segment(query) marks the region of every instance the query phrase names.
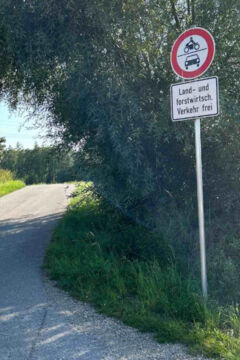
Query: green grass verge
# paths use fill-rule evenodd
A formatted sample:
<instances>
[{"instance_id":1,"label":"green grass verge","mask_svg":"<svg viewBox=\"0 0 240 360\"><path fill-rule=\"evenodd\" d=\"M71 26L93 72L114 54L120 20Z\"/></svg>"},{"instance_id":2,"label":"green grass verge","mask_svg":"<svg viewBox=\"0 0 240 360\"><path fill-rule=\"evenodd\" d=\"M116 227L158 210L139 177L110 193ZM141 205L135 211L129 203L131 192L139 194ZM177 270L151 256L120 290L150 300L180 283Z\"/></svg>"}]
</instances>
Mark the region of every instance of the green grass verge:
<instances>
[{"instance_id":1,"label":"green grass verge","mask_svg":"<svg viewBox=\"0 0 240 360\"><path fill-rule=\"evenodd\" d=\"M157 340L161 342L175 342L179 341L190 345L190 350L200 352L208 356L231 360L239 360L240 348L240 324L239 309L235 307L218 307L212 304L207 305L202 302L199 283L189 274L179 269L172 249L161 235L153 233L134 223L102 200L93 195L89 184L81 183L63 220L59 222L54 234L53 240L47 250L44 267L49 276L57 281L58 285L75 297L93 304L99 311L111 316L117 317L127 324L144 331L153 332Z\"/></svg>"},{"instance_id":2,"label":"green grass verge","mask_svg":"<svg viewBox=\"0 0 240 360\"><path fill-rule=\"evenodd\" d=\"M26 186L25 183L19 180L13 181L15 180L11 180L11 181L2 182L2 184L0 181L0 197L1 197L7 194L20 189Z\"/></svg>"}]
</instances>

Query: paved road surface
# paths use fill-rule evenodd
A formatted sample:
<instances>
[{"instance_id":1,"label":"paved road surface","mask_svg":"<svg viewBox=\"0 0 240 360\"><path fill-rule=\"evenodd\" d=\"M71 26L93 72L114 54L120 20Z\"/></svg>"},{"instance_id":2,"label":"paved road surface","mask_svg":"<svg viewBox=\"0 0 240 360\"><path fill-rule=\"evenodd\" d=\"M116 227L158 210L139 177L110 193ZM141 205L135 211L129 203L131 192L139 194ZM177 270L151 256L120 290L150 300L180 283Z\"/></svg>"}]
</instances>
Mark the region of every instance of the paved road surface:
<instances>
[{"instance_id":1,"label":"paved road surface","mask_svg":"<svg viewBox=\"0 0 240 360\"><path fill-rule=\"evenodd\" d=\"M39 185L30 186L8 195L0 199L0 360L145 360L196 360L202 358L189 356L181 345L159 345L152 339L150 335L142 334L135 330L125 326L120 322L96 313L90 306L71 299L68 295L54 287L53 283L42 277L41 268L46 245L50 240L52 231L57 221L62 215L68 203L68 196L73 188L66 185Z\"/></svg>"}]
</instances>

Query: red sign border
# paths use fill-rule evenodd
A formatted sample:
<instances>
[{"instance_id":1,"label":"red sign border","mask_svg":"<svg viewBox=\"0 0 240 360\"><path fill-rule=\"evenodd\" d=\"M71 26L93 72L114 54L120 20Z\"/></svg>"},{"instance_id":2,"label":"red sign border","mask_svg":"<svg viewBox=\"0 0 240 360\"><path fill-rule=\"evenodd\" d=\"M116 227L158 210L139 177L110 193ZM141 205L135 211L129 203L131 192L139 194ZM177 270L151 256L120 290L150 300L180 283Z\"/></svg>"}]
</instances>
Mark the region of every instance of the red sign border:
<instances>
[{"instance_id":1,"label":"red sign border","mask_svg":"<svg viewBox=\"0 0 240 360\"><path fill-rule=\"evenodd\" d=\"M213 60L215 52L215 44L214 39L210 33L205 29L200 27L196 27L187 30L182 33L176 40L173 45L170 57L171 65L174 72L179 76L186 79L193 79L200 76L207 71ZM178 66L177 59L177 51L179 47L183 40L192 35L198 35L203 37L204 38L208 45L208 54L206 59L202 66L200 67L196 70L189 72L183 70Z\"/></svg>"}]
</instances>

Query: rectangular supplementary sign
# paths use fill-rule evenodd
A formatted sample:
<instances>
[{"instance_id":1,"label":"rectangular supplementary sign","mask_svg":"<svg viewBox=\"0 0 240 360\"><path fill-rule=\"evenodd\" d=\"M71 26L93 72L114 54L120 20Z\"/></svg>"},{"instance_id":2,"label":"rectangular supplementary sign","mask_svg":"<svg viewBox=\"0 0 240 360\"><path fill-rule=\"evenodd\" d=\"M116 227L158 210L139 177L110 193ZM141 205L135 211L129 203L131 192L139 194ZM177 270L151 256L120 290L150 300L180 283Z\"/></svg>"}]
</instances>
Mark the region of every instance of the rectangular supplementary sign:
<instances>
[{"instance_id":1,"label":"rectangular supplementary sign","mask_svg":"<svg viewBox=\"0 0 240 360\"><path fill-rule=\"evenodd\" d=\"M172 121L179 121L200 118L215 116L219 114L219 101L218 78L216 77L209 77L196 80L179 83L171 85L171 103Z\"/></svg>"}]
</instances>

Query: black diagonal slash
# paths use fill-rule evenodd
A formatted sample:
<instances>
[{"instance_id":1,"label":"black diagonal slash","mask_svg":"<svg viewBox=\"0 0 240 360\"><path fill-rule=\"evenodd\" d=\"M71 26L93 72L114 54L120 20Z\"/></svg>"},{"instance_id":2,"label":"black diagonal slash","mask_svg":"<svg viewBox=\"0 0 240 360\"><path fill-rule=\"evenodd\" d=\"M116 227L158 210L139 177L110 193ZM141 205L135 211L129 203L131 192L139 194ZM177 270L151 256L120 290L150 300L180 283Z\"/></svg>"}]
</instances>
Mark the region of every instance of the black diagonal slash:
<instances>
[{"instance_id":1,"label":"black diagonal slash","mask_svg":"<svg viewBox=\"0 0 240 360\"><path fill-rule=\"evenodd\" d=\"M190 53L186 53L176 56L178 57L187 56L191 54L198 53L201 51L207 50L209 48L203 48L203 49L195 51L191 51Z\"/></svg>"}]
</instances>

